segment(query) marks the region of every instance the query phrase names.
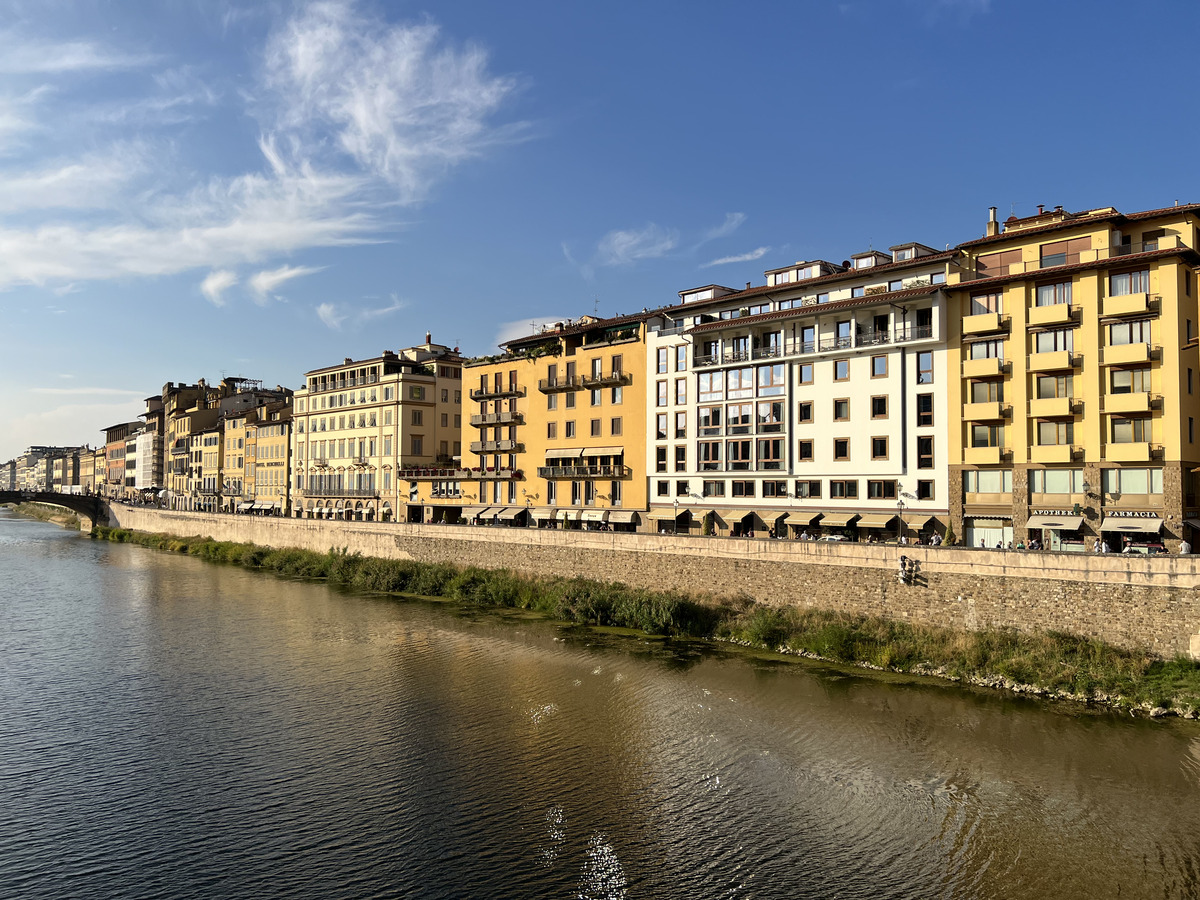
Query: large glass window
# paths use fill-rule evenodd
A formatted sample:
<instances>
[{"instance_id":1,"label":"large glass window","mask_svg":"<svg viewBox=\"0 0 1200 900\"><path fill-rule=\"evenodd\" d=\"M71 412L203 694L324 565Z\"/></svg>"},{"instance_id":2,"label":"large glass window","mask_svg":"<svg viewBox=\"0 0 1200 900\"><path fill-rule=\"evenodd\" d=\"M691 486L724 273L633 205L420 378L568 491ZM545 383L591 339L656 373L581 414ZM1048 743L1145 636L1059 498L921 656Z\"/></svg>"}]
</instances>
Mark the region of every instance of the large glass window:
<instances>
[{"instance_id":1,"label":"large glass window","mask_svg":"<svg viewBox=\"0 0 1200 900\"><path fill-rule=\"evenodd\" d=\"M1151 390L1151 371L1147 368L1142 369L1121 370L1113 369L1110 374L1110 394L1116 394L1143 393Z\"/></svg>"},{"instance_id":2,"label":"large glass window","mask_svg":"<svg viewBox=\"0 0 1200 900\"><path fill-rule=\"evenodd\" d=\"M1111 443L1140 443L1149 442L1151 433L1151 420L1147 418L1139 418L1127 419L1114 417L1111 421Z\"/></svg>"},{"instance_id":3,"label":"large glass window","mask_svg":"<svg viewBox=\"0 0 1200 900\"><path fill-rule=\"evenodd\" d=\"M754 396L754 370L750 368L729 370L726 374L726 392L728 399L735 399L750 398Z\"/></svg>"},{"instance_id":4,"label":"large glass window","mask_svg":"<svg viewBox=\"0 0 1200 900\"><path fill-rule=\"evenodd\" d=\"M1037 399L1068 398L1072 396L1072 378L1068 376L1047 375L1037 377L1035 387Z\"/></svg>"},{"instance_id":5,"label":"large glass window","mask_svg":"<svg viewBox=\"0 0 1200 900\"><path fill-rule=\"evenodd\" d=\"M722 443L718 441L702 441L697 444L697 455L700 470L721 470L721 451Z\"/></svg>"},{"instance_id":6,"label":"large glass window","mask_svg":"<svg viewBox=\"0 0 1200 900\"><path fill-rule=\"evenodd\" d=\"M1084 477L1082 469L1034 469L1029 472L1031 492L1038 493L1079 494L1084 492Z\"/></svg>"},{"instance_id":7,"label":"large glass window","mask_svg":"<svg viewBox=\"0 0 1200 900\"><path fill-rule=\"evenodd\" d=\"M1003 426L976 423L971 425L970 429L971 447L998 447L1003 445Z\"/></svg>"},{"instance_id":8,"label":"large glass window","mask_svg":"<svg viewBox=\"0 0 1200 900\"><path fill-rule=\"evenodd\" d=\"M1072 443L1073 435L1073 426L1072 422L1054 421L1038 421L1037 426L1037 443L1042 446L1059 445L1068 445Z\"/></svg>"},{"instance_id":9,"label":"large glass window","mask_svg":"<svg viewBox=\"0 0 1200 900\"><path fill-rule=\"evenodd\" d=\"M1115 323L1109 326L1109 346L1115 346L1151 342L1152 328L1152 320L1146 319L1127 322Z\"/></svg>"},{"instance_id":10,"label":"large glass window","mask_svg":"<svg viewBox=\"0 0 1200 900\"><path fill-rule=\"evenodd\" d=\"M1003 382L997 381L975 381L970 383L970 402L977 403L1000 402L1003 398Z\"/></svg>"},{"instance_id":11,"label":"large glass window","mask_svg":"<svg viewBox=\"0 0 1200 900\"><path fill-rule=\"evenodd\" d=\"M768 470L779 470L782 466L782 439L778 438L758 439L757 444L758 468Z\"/></svg>"},{"instance_id":12,"label":"large glass window","mask_svg":"<svg viewBox=\"0 0 1200 900\"><path fill-rule=\"evenodd\" d=\"M698 408L698 432L701 436L720 435L722 431L723 408L719 406L710 406Z\"/></svg>"},{"instance_id":13,"label":"large glass window","mask_svg":"<svg viewBox=\"0 0 1200 900\"><path fill-rule=\"evenodd\" d=\"M1004 359L1004 340L973 341L969 346L969 358L974 359L983 359L987 358Z\"/></svg>"},{"instance_id":14,"label":"large glass window","mask_svg":"<svg viewBox=\"0 0 1200 900\"><path fill-rule=\"evenodd\" d=\"M930 384L934 383L933 355L931 351L922 351L917 354L917 384Z\"/></svg>"},{"instance_id":15,"label":"large glass window","mask_svg":"<svg viewBox=\"0 0 1200 900\"><path fill-rule=\"evenodd\" d=\"M1101 481L1103 491L1110 494L1163 494L1162 469L1128 468L1112 468L1101 470Z\"/></svg>"},{"instance_id":16,"label":"large glass window","mask_svg":"<svg viewBox=\"0 0 1200 900\"><path fill-rule=\"evenodd\" d=\"M698 377L699 392L698 401L703 402L710 402L723 400L724 372L712 372L710 373L701 373Z\"/></svg>"},{"instance_id":17,"label":"large glass window","mask_svg":"<svg viewBox=\"0 0 1200 900\"><path fill-rule=\"evenodd\" d=\"M1012 492L1012 470L968 470L963 473L964 477L964 488L966 493L986 493L995 494Z\"/></svg>"},{"instance_id":18,"label":"large glass window","mask_svg":"<svg viewBox=\"0 0 1200 900\"><path fill-rule=\"evenodd\" d=\"M758 367L758 396L771 396L784 394L786 388L785 373L785 367L781 364Z\"/></svg>"},{"instance_id":19,"label":"large glass window","mask_svg":"<svg viewBox=\"0 0 1200 900\"><path fill-rule=\"evenodd\" d=\"M1072 298L1072 283L1068 281L1051 284L1039 285L1036 290L1036 305L1040 307L1064 304L1070 303Z\"/></svg>"},{"instance_id":20,"label":"large glass window","mask_svg":"<svg viewBox=\"0 0 1200 900\"><path fill-rule=\"evenodd\" d=\"M731 440L726 442L726 456L728 467L734 470L749 469L751 464L751 440Z\"/></svg>"},{"instance_id":21,"label":"large glass window","mask_svg":"<svg viewBox=\"0 0 1200 900\"><path fill-rule=\"evenodd\" d=\"M753 415L753 404L746 403L744 404L729 404L726 409L727 434L748 434L752 431Z\"/></svg>"},{"instance_id":22,"label":"large glass window","mask_svg":"<svg viewBox=\"0 0 1200 900\"><path fill-rule=\"evenodd\" d=\"M1111 296L1119 296L1149 292L1149 269L1110 275L1109 292Z\"/></svg>"},{"instance_id":23,"label":"large glass window","mask_svg":"<svg viewBox=\"0 0 1200 900\"><path fill-rule=\"evenodd\" d=\"M971 295L971 314L1003 313L1003 293L997 290L996 292L980 293Z\"/></svg>"},{"instance_id":24,"label":"large glass window","mask_svg":"<svg viewBox=\"0 0 1200 900\"><path fill-rule=\"evenodd\" d=\"M757 429L759 433L776 432L782 431L783 425L783 401L769 401L757 403Z\"/></svg>"},{"instance_id":25,"label":"large glass window","mask_svg":"<svg viewBox=\"0 0 1200 900\"><path fill-rule=\"evenodd\" d=\"M1059 329L1041 332L1035 335L1035 343L1034 352L1042 353L1073 350L1074 329Z\"/></svg>"}]
</instances>

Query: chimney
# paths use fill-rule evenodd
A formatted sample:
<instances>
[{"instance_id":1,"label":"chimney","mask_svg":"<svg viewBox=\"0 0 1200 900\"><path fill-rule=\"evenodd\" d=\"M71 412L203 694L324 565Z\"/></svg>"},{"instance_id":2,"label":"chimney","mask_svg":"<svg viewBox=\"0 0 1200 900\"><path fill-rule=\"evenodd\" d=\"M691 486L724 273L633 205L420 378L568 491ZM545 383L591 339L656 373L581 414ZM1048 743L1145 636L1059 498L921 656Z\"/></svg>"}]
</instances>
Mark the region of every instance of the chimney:
<instances>
[{"instance_id":1,"label":"chimney","mask_svg":"<svg viewBox=\"0 0 1200 900\"><path fill-rule=\"evenodd\" d=\"M431 332L427 331L425 335L425 343L427 346L432 344Z\"/></svg>"},{"instance_id":2,"label":"chimney","mask_svg":"<svg viewBox=\"0 0 1200 900\"><path fill-rule=\"evenodd\" d=\"M749 290L751 287L751 282L746 282L745 287L746 290Z\"/></svg>"},{"instance_id":3,"label":"chimney","mask_svg":"<svg viewBox=\"0 0 1200 900\"><path fill-rule=\"evenodd\" d=\"M997 214L997 207L993 206L989 208L989 216L985 236L994 236L999 234L999 224Z\"/></svg>"},{"instance_id":4,"label":"chimney","mask_svg":"<svg viewBox=\"0 0 1200 900\"><path fill-rule=\"evenodd\" d=\"M1038 214L1039 216L1043 214L1044 212L1044 204L1038 204Z\"/></svg>"}]
</instances>

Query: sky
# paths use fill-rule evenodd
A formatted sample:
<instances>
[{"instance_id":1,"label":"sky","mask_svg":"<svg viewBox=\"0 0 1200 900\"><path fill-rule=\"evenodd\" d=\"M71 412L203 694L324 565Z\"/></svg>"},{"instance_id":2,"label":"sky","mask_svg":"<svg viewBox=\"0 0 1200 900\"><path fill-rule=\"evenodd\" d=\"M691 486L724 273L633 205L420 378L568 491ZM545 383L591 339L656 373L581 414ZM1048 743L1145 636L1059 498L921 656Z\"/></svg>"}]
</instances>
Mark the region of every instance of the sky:
<instances>
[{"instance_id":1,"label":"sky","mask_svg":"<svg viewBox=\"0 0 1200 900\"><path fill-rule=\"evenodd\" d=\"M1195 117L1187 103L1195 78L1186 40L1200 32L1200 4L1182 0L1131 5L1107 0L871 0L717 3L607 2L269 2L0 0L0 394L0 461L33 444L100 445L103 426L135 419L164 383L235 375L298 388L307 370L434 340L477 356L538 323L593 313L614 315L677 302L679 290L707 284L763 284L763 271L806 259L843 260L855 252L915 240L940 248L983 235L989 205L1007 215L1031 215L1039 204L1132 211L1200 200L1194 181Z\"/></svg>"}]
</instances>

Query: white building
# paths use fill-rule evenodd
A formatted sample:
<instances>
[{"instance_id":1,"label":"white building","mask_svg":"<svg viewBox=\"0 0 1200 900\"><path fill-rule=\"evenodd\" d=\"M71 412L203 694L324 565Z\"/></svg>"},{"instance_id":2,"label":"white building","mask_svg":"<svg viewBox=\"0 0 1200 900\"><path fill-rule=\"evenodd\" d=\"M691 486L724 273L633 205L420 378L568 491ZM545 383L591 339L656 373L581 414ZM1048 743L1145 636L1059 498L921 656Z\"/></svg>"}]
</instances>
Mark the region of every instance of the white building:
<instances>
[{"instance_id":1,"label":"white building","mask_svg":"<svg viewBox=\"0 0 1200 900\"><path fill-rule=\"evenodd\" d=\"M766 285L739 291L713 284L680 292L681 304L663 311L675 323L652 335L648 378L657 382L651 400L649 454L651 517L659 531L826 536L895 539L902 528L910 536L944 530L949 512L945 368L946 314L943 285L957 255L914 243L858 254L841 266L816 260L766 272Z\"/></svg>"}]
</instances>

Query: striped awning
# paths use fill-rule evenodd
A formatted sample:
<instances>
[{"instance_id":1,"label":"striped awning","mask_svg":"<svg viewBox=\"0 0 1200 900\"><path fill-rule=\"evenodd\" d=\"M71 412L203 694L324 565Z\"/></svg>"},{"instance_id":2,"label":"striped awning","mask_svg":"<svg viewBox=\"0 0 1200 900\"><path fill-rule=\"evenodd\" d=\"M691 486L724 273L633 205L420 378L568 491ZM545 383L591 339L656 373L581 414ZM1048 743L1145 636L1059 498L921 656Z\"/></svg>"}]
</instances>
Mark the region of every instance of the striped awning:
<instances>
[{"instance_id":1,"label":"striped awning","mask_svg":"<svg viewBox=\"0 0 1200 900\"><path fill-rule=\"evenodd\" d=\"M531 516L536 520L554 520L556 511L554 507L540 507L531 509Z\"/></svg>"},{"instance_id":2,"label":"striped awning","mask_svg":"<svg viewBox=\"0 0 1200 900\"><path fill-rule=\"evenodd\" d=\"M1135 533L1159 532L1163 526L1164 520L1157 516L1135 517L1118 517L1106 516L1100 522L1100 531L1115 531Z\"/></svg>"},{"instance_id":3,"label":"striped awning","mask_svg":"<svg viewBox=\"0 0 1200 900\"><path fill-rule=\"evenodd\" d=\"M898 516L895 514L885 514L865 514L861 516L855 524L860 528L889 528Z\"/></svg>"},{"instance_id":4,"label":"striped awning","mask_svg":"<svg viewBox=\"0 0 1200 900\"><path fill-rule=\"evenodd\" d=\"M484 512L487 508L482 506L467 506L462 509L461 516L468 519L478 516Z\"/></svg>"},{"instance_id":5,"label":"striped awning","mask_svg":"<svg viewBox=\"0 0 1200 900\"><path fill-rule=\"evenodd\" d=\"M824 512L819 523L821 527L847 527L854 520L859 518L859 514L852 512L831 512Z\"/></svg>"}]
</instances>

